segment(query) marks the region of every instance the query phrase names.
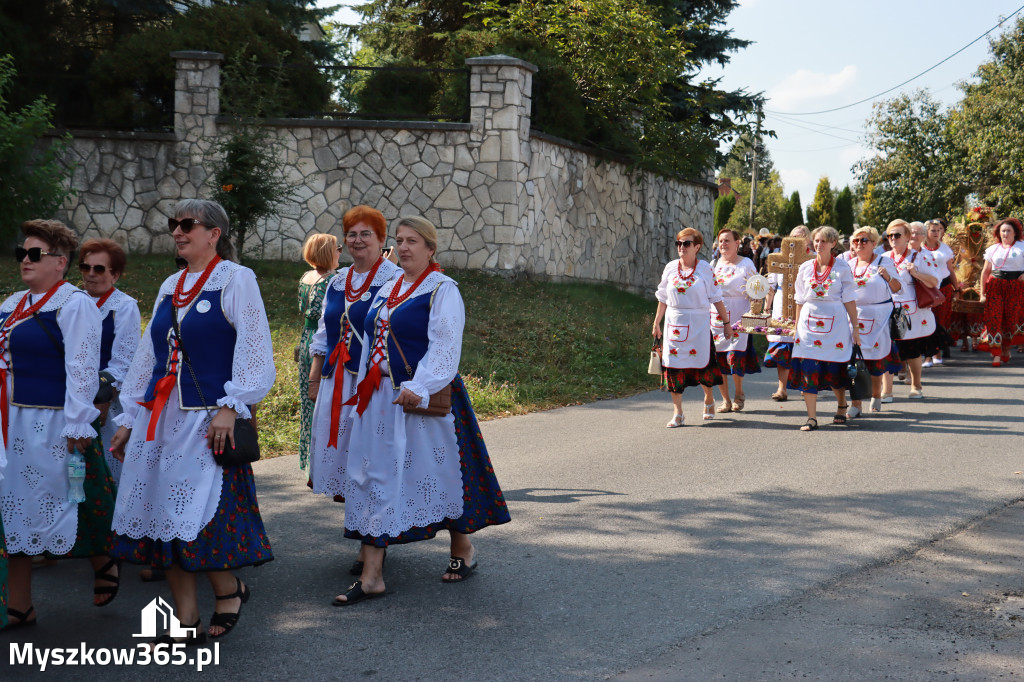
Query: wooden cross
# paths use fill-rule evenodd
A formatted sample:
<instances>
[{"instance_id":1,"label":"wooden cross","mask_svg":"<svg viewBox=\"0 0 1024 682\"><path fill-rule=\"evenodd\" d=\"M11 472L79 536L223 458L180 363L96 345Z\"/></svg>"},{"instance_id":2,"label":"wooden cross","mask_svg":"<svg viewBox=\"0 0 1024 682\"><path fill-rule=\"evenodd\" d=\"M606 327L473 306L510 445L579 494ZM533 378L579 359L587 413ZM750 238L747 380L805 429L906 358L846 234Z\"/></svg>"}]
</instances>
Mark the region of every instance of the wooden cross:
<instances>
[{"instance_id":1,"label":"wooden cross","mask_svg":"<svg viewBox=\"0 0 1024 682\"><path fill-rule=\"evenodd\" d=\"M807 253L806 240L802 237L787 237L783 239L780 253L768 255L768 272L782 274L782 281L779 291L775 294L784 296L782 314L786 319L796 319L795 289L797 275L801 264L814 257L814 253Z\"/></svg>"}]
</instances>

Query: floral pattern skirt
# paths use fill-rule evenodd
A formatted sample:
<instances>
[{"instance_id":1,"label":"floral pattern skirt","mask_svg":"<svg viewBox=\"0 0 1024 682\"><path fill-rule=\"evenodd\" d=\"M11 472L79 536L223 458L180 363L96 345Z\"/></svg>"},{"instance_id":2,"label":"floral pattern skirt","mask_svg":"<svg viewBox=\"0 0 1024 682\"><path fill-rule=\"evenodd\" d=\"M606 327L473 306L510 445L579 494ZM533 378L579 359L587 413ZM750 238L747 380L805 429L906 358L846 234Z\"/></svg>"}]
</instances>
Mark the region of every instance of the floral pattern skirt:
<instances>
[{"instance_id":1,"label":"floral pattern skirt","mask_svg":"<svg viewBox=\"0 0 1024 682\"><path fill-rule=\"evenodd\" d=\"M718 363L716 351L712 340L710 348L709 362L704 368L673 368L663 367L661 390L672 393L682 393L686 387L701 385L710 387L723 384L723 375Z\"/></svg>"},{"instance_id":2,"label":"floral pattern skirt","mask_svg":"<svg viewBox=\"0 0 1024 682\"><path fill-rule=\"evenodd\" d=\"M763 361L763 366L771 368L777 367L787 370L791 368L793 344L792 342L771 342L767 349Z\"/></svg>"},{"instance_id":3,"label":"floral pattern skirt","mask_svg":"<svg viewBox=\"0 0 1024 682\"><path fill-rule=\"evenodd\" d=\"M740 376L748 374L760 373L761 369L751 338L748 334L746 350L742 351L717 352L716 357L719 368L723 375L730 374Z\"/></svg>"},{"instance_id":4,"label":"floral pattern skirt","mask_svg":"<svg viewBox=\"0 0 1024 682\"><path fill-rule=\"evenodd\" d=\"M987 350L994 356L999 355L1010 346L1024 342L1020 333L1021 326L1024 321L1024 282L1017 280L1004 280L993 277L988 282L986 289L986 300L984 310L984 322L988 337Z\"/></svg>"},{"instance_id":5,"label":"floral pattern skirt","mask_svg":"<svg viewBox=\"0 0 1024 682\"><path fill-rule=\"evenodd\" d=\"M271 561L273 556L259 511L251 465L223 467L221 497L214 516L193 541L178 540L164 541L142 538L136 540L123 535L117 535L112 556L132 563L167 569L175 563L188 572L231 570L251 565L255 566Z\"/></svg>"},{"instance_id":6,"label":"floral pattern skirt","mask_svg":"<svg viewBox=\"0 0 1024 682\"><path fill-rule=\"evenodd\" d=\"M487 526L509 523L511 518L496 476L462 377L457 374L451 384L451 399L454 424L459 451L463 491L463 515L457 519L447 519L421 527L413 527L395 536L370 536L346 528L344 537L359 540L364 544L385 548L391 545L403 544L434 538L439 531L446 530L466 534L471 534Z\"/></svg>"},{"instance_id":7,"label":"floral pattern skirt","mask_svg":"<svg viewBox=\"0 0 1024 682\"><path fill-rule=\"evenodd\" d=\"M791 364L790 373L787 383L787 388L805 393L817 394L820 390L847 390L852 386L846 371L846 363L822 361L805 358L794 358Z\"/></svg>"}]
</instances>

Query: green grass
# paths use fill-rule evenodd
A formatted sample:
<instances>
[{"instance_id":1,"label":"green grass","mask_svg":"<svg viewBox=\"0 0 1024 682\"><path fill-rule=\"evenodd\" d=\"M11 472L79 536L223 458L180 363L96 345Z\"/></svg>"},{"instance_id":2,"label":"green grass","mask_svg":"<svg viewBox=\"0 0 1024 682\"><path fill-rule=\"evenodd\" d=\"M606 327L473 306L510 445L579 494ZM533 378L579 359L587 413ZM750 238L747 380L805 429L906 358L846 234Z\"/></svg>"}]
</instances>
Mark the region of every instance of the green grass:
<instances>
[{"instance_id":1,"label":"green grass","mask_svg":"<svg viewBox=\"0 0 1024 682\"><path fill-rule=\"evenodd\" d=\"M485 419L634 394L657 386L657 380L646 373L655 303L609 286L512 281L473 271L446 271L457 281L466 304L467 322L460 368L479 418ZM297 452L299 403L297 366L292 358L302 325L297 303L298 280L306 269L305 263L246 262L256 272L270 321L278 381L259 408L261 446L267 455ZM132 256L118 287L139 300L144 324L148 322L159 284L175 269L171 256ZM14 264L0 274L0 287L6 295L23 287ZM71 282L81 284L77 272L71 272Z\"/></svg>"}]
</instances>

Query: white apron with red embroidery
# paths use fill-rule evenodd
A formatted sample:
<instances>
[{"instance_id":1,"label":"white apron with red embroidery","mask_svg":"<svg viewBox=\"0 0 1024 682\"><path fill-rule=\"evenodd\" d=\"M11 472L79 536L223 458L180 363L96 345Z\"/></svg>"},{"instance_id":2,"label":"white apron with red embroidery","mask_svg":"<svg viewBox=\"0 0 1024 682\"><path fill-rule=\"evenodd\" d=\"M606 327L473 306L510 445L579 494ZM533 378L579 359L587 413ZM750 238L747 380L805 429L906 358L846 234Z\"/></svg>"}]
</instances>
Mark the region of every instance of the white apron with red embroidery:
<instances>
[{"instance_id":1,"label":"white apron with red embroidery","mask_svg":"<svg viewBox=\"0 0 1024 682\"><path fill-rule=\"evenodd\" d=\"M715 280L721 290L725 306L728 312L731 323L739 322L742 315L750 311L750 300L745 293L746 280L758 272L750 259L743 257L735 265L719 260L714 269ZM725 339L723 322L715 307L709 307L711 330L717 352L746 351L749 334L737 334L730 339Z\"/></svg>"},{"instance_id":2,"label":"white apron with red embroidery","mask_svg":"<svg viewBox=\"0 0 1024 682\"><path fill-rule=\"evenodd\" d=\"M666 368L681 369L706 367L711 359L710 352L712 342L710 325L707 310L712 303L722 300L720 291L714 280L713 273L708 263L698 260L692 273L685 269L680 278L679 261L672 261L666 266L656 294L657 299L667 305L663 330L662 355L662 366Z\"/></svg>"},{"instance_id":3,"label":"white apron with red embroidery","mask_svg":"<svg viewBox=\"0 0 1024 682\"><path fill-rule=\"evenodd\" d=\"M849 317L844 304L853 301L855 296L852 274L849 264L841 259L836 259L827 275L819 268L820 281L815 279L815 269L816 259L812 259L801 265L797 278L795 300L801 307L792 357L829 362L846 362L851 358L853 341Z\"/></svg>"}]
</instances>

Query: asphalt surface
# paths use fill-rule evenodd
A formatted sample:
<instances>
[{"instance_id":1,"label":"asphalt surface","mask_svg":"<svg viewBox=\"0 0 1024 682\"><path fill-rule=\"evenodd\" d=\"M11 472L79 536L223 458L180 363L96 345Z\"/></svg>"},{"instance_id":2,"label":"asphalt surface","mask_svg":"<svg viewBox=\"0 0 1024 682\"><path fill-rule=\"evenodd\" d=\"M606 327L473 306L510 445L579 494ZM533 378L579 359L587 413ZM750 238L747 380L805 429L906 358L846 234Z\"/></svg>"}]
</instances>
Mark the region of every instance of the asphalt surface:
<instances>
[{"instance_id":1,"label":"asphalt surface","mask_svg":"<svg viewBox=\"0 0 1024 682\"><path fill-rule=\"evenodd\" d=\"M906 401L908 386L896 387L897 400L878 415L802 433L802 402L773 403L774 369L747 379L747 410L701 424L701 391L685 393L686 428L664 429L672 410L662 392L488 422L481 426L514 520L474 535L480 569L465 585L440 583L448 552L445 538L390 549L386 565L388 596L342 609L329 604L352 581L346 571L358 547L342 538L343 506L308 492L294 456L262 461L255 465L261 508L277 559L266 566L239 572L253 591L237 629L219 644L219 665L203 671L202 678L439 680L746 679L986 679L1024 676L1020 618L1024 616L1024 525L1024 463L1020 446L1024 361L996 370L981 355L954 353L953 364L925 371L925 401ZM131 647L141 610L155 595L171 598L166 584L140 583L134 566L126 568L122 592L109 608L91 607L89 566L80 560L35 570L35 604L41 621L38 627L0 635L0 640L44 647ZM63 679L127 680L150 674L196 678L194 668L62 667L41 674ZM6 653L0 671L4 679L38 679L40 673L25 666L9 667ZM200 587L205 621L214 604L208 585ZM820 416L830 416L836 401L822 397Z\"/></svg>"}]
</instances>

